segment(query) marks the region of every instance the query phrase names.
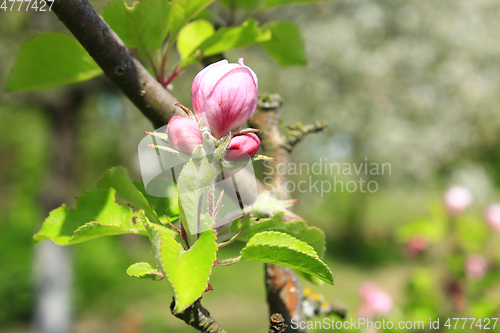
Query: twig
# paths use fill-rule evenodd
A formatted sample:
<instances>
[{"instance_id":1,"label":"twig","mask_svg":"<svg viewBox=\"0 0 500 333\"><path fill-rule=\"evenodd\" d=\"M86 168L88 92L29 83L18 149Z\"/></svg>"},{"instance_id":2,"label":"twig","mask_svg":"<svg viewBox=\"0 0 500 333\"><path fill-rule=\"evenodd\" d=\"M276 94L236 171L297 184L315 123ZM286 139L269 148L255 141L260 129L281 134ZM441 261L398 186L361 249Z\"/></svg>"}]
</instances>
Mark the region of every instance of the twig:
<instances>
[{"instance_id":1,"label":"twig","mask_svg":"<svg viewBox=\"0 0 500 333\"><path fill-rule=\"evenodd\" d=\"M209 333L226 333L213 318L209 312L201 304L200 298L192 304L193 305L187 308L184 312L180 313L174 313L173 310L175 306L175 301L172 301L170 308L174 316L182 320L187 324L193 327L199 331Z\"/></svg>"},{"instance_id":2,"label":"twig","mask_svg":"<svg viewBox=\"0 0 500 333\"><path fill-rule=\"evenodd\" d=\"M281 333L286 331L287 326L284 319L282 315L278 313L271 315L271 321L269 333Z\"/></svg>"},{"instance_id":3,"label":"twig","mask_svg":"<svg viewBox=\"0 0 500 333\"><path fill-rule=\"evenodd\" d=\"M271 264L266 264L265 269L265 280L270 314L281 313L288 327L284 332L292 332L301 333L306 332L298 328L294 329L290 324L292 319L299 321L303 321L302 303L303 295L298 276L291 269ZM276 158L276 161L266 161L266 164L276 169L279 162L288 165L290 158L290 150L286 146L286 134L281 125L281 120L280 109L284 100L278 94L264 94L259 100L257 109L249 121L250 126L260 129L261 133L258 133L262 143L263 153L269 156ZM284 187L287 179L286 173L278 172L274 172L272 182L274 191L273 195L282 200L289 199L288 193Z\"/></svg>"},{"instance_id":4,"label":"twig","mask_svg":"<svg viewBox=\"0 0 500 333\"><path fill-rule=\"evenodd\" d=\"M100 67L104 73L137 107L153 124L156 129L167 124L170 117L176 114L181 115L178 110L174 107L175 99L130 53L128 49L114 32L95 11L87 0L55 0L52 10L62 22L67 27Z\"/></svg>"},{"instance_id":5,"label":"twig","mask_svg":"<svg viewBox=\"0 0 500 333\"><path fill-rule=\"evenodd\" d=\"M286 132L286 148L290 150L304 138L307 134L319 132L323 131L327 125L325 121L315 121L314 123L306 125L302 125L302 123L298 122L288 125Z\"/></svg>"}]
</instances>

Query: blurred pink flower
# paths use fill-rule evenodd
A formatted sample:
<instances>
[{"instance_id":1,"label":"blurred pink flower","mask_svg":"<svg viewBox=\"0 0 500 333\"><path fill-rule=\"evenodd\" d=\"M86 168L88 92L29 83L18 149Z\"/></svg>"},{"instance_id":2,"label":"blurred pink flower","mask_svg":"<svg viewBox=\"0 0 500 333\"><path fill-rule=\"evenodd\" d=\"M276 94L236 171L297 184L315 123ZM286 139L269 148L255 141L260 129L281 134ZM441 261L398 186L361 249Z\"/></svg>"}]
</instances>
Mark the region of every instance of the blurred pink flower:
<instances>
[{"instance_id":1,"label":"blurred pink flower","mask_svg":"<svg viewBox=\"0 0 500 333\"><path fill-rule=\"evenodd\" d=\"M415 235L406 243L405 247L408 258L409 257L413 259L419 256L422 252L426 250L429 245L428 239L423 236L419 235Z\"/></svg>"},{"instance_id":2,"label":"blurred pink flower","mask_svg":"<svg viewBox=\"0 0 500 333\"><path fill-rule=\"evenodd\" d=\"M443 197L443 201L447 211L450 215L455 216L460 214L466 210L472 203L473 200L472 195L469 189L461 186L451 186L445 193Z\"/></svg>"},{"instance_id":3,"label":"blurred pink flower","mask_svg":"<svg viewBox=\"0 0 500 333\"><path fill-rule=\"evenodd\" d=\"M232 138L227 149L226 154L226 160L231 161L242 161L248 159L252 157L256 154L260 147L260 141L257 135L253 133L247 133L245 134L236 136Z\"/></svg>"},{"instance_id":4,"label":"blurred pink flower","mask_svg":"<svg viewBox=\"0 0 500 333\"><path fill-rule=\"evenodd\" d=\"M194 120L186 118L179 116L175 116L170 119L167 128L167 132L168 138L176 150L188 156L192 155L194 149L203 144L203 139L202 134L197 124Z\"/></svg>"},{"instance_id":5,"label":"blurred pink flower","mask_svg":"<svg viewBox=\"0 0 500 333\"><path fill-rule=\"evenodd\" d=\"M485 258L481 255L477 254L473 254L466 257L465 268L465 272L467 277L473 280L477 280L481 279L485 275L487 268L487 262Z\"/></svg>"},{"instance_id":6,"label":"blurred pink flower","mask_svg":"<svg viewBox=\"0 0 500 333\"><path fill-rule=\"evenodd\" d=\"M496 203L489 206L488 206L484 214L486 222L491 229L496 231L500 231L500 203Z\"/></svg>"},{"instance_id":7,"label":"blurred pink flower","mask_svg":"<svg viewBox=\"0 0 500 333\"><path fill-rule=\"evenodd\" d=\"M238 63L230 63L226 60L222 60L216 63L210 65L198 73L193 82L191 90L191 100L192 106L196 114L203 116L204 115L206 123L214 136L218 139L237 129L245 123L254 112L258 99L258 82L257 77L253 71L243 63L243 59L240 58Z\"/></svg>"},{"instance_id":8,"label":"blurred pink flower","mask_svg":"<svg viewBox=\"0 0 500 333\"><path fill-rule=\"evenodd\" d=\"M374 315L388 315L392 311L393 305L393 301L390 295L386 292L373 283L367 282L360 286L359 293L361 300L362 298L362 303L358 309L358 315L365 318L370 317Z\"/></svg>"}]
</instances>

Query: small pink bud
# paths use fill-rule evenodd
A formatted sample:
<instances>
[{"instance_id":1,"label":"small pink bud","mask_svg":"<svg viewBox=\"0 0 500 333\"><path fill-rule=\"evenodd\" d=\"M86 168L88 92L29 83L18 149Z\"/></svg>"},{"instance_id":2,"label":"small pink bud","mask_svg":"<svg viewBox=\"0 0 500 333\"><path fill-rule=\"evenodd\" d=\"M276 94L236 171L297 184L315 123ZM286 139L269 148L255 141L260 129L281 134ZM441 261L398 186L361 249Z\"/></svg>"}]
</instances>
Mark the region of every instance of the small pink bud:
<instances>
[{"instance_id":1,"label":"small pink bud","mask_svg":"<svg viewBox=\"0 0 500 333\"><path fill-rule=\"evenodd\" d=\"M359 294L363 302L360 307L360 311L364 314L387 315L392 311L393 305L393 301L390 295L386 292L373 283L367 282L362 285L359 290Z\"/></svg>"},{"instance_id":2,"label":"small pink bud","mask_svg":"<svg viewBox=\"0 0 500 333\"><path fill-rule=\"evenodd\" d=\"M465 272L468 278L472 279L473 280L479 280L485 275L487 267L487 263L486 259L482 256L477 254L472 254L474 255L470 255L466 258L465 267Z\"/></svg>"},{"instance_id":3,"label":"small pink bud","mask_svg":"<svg viewBox=\"0 0 500 333\"><path fill-rule=\"evenodd\" d=\"M485 212L484 216L487 223L490 228L495 231L500 231L500 204L496 203L489 206L488 206Z\"/></svg>"},{"instance_id":4,"label":"small pink bud","mask_svg":"<svg viewBox=\"0 0 500 333\"><path fill-rule=\"evenodd\" d=\"M253 133L248 133L239 135L232 138L227 149L225 158L229 161L242 161L248 159L252 157L256 154L260 147L260 141L257 135Z\"/></svg>"},{"instance_id":5,"label":"small pink bud","mask_svg":"<svg viewBox=\"0 0 500 333\"><path fill-rule=\"evenodd\" d=\"M222 60L216 63L210 65L198 73L193 82L191 90L191 100L192 106L196 114L201 115L205 114L206 122L214 136L218 139L237 129L245 123L254 112L258 99L258 81L254 72L248 67L244 65L243 59L239 59L239 64L230 63L226 60Z\"/></svg>"},{"instance_id":6,"label":"small pink bud","mask_svg":"<svg viewBox=\"0 0 500 333\"><path fill-rule=\"evenodd\" d=\"M460 214L466 210L472 203L473 199L472 200L472 195L469 189L461 186L451 186L445 193L443 199L444 204L447 210L450 215L455 216Z\"/></svg>"},{"instance_id":7,"label":"small pink bud","mask_svg":"<svg viewBox=\"0 0 500 333\"><path fill-rule=\"evenodd\" d=\"M418 257L422 252L426 250L429 244L428 240L424 237L420 235L415 235L406 243L405 247L407 256L412 259L414 259Z\"/></svg>"},{"instance_id":8,"label":"small pink bud","mask_svg":"<svg viewBox=\"0 0 500 333\"><path fill-rule=\"evenodd\" d=\"M203 140L202 134L197 124L194 120L186 118L179 116L173 116L168 123L167 130L168 138L176 150L188 156L192 155L194 149L203 144Z\"/></svg>"}]
</instances>

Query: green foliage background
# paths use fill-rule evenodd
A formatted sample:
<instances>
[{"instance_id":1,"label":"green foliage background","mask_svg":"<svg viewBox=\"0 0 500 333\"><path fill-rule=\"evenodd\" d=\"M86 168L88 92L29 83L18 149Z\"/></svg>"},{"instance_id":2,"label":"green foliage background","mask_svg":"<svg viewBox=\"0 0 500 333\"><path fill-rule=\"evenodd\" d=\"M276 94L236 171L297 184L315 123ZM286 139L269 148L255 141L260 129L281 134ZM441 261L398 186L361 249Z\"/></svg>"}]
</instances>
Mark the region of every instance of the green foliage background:
<instances>
[{"instance_id":1,"label":"green foliage background","mask_svg":"<svg viewBox=\"0 0 500 333\"><path fill-rule=\"evenodd\" d=\"M499 93L500 83L500 45L497 40L499 3L494 1L356 1L340 0L293 7L279 7L258 16L262 21L280 19L294 21L301 27L307 54L307 66L280 68L260 47L243 48L227 52L226 56L232 63L242 56L259 77L259 92L278 92L285 97L284 120L309 122L322 118L329 121L328 132L309 137L294 150L293 161L314 163L322 160L356 163L365 162L392 163L392 174L373 178L380 184L378 193L329 193L324 196L294 193L300 200L294 210L312 225L320 227L327 233L326 261L334 273L337 286L313 287L329 299L344 301L354 311L359 303L357 288L366 279L375 281L390 293L401 308L407 302L423 302L407 299L406 284L416 264L405 259L401 245L394 232L396 228L437 209L443 190L450 184L460 183L470 187L476 200L469 213L478 225L485 204L500 199ZM51 121L40 105L65 97L71 87L24 94L0 94L0 330L8 332L28 332L34 306L32 264L33 258L32 237L45 217L42 207L43 194L47 187L49 158L51 150ZM70 252L74 259L76 332L123 332L126 327L141 326L144 332L190 331L183 323L171 316L168 307L172 296L166 284L129 278L125 273L130 264L141 261L155 262L147 239L125 234L71 247ZM73 171L76 183L75 194L92 189L99 176L108 168L120 164L125 166L135 179L140 179L136 161L137 143L151 126L116 90L99 78L84 84L90 93L78 118L76 163ZM215 291L204 296L205 304L227 331L248 332L265 331L267 324L262 264L246 262L234 266L214 269L211 281ZM0 12L0 82L4 83L21 41L41 31L65 31L52 13ZM176 96L187 106L191 81L201 66L193 64L174 83ZM292 176L292 180L333 180L331 175L303 175ZM411 287L417 290L429 279L426 272L419 271ZM223 251L224 256L238 255L238 245ZM91 1L100 13L105 1ZM345 181L357 178L339 175L336 179ZM103 84L105 89L97 91L90 86ZM500 292L497 286L490 291L497 296ZM227 15L226 9L217 7L222 15Z\"/></svg>"}]
</instances>

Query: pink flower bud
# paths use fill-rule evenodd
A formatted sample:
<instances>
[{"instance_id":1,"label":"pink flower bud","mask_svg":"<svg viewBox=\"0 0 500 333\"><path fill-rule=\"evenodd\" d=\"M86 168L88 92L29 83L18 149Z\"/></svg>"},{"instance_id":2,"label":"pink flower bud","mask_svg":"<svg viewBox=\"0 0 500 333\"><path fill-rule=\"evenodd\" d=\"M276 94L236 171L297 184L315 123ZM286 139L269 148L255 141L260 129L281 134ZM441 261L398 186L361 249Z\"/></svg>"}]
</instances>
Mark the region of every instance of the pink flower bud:
<instances>
[{"instance_id":1,"label":"pink flower bud","mask_svg":"<svg viewBox=\"0 0 500 333\"><path fill-rule=\"evenodd\" d=\"M201 115L205 114L205 120L213 135L218 139L237 129L245 123L254 112L258 99L258 81L254 72L248 67L243 64L243 59L239 59L239 64L230 63L226 60L222 60L216 63L210 65L198 73L193 82L191 90L191 100L192 106L197 115Z\"/></svg>"},{"instance_id":2,"label":"pink flower bud","mask_svg":"<svg viewBox=\"0 0 500 333\"><path fill-rule=\"evenodd\" d=\"M405 247L407 256L411 259L414 259L418 257L421 253L427 249L429 244L428 239L420 235L415 235L406 243Z\"/></svg>"},{"instance_id":3,"label":"pink flower bud","mask_svg":"<svg viewBox=\"0 0 500 333\"><path fill-rule=\"evenodd\" d=\"M363 302L360 307L360 311L364 315L368 317L372 314L377 315L388 315L391 311L393 307L393 301L390 295L376 285L370 282L366 282L360 287L359 292L361 298Z\"/></svg>"},{"instance_id":4,"label":"pink flower bud","mask_svg":"<svg viewBox=\"0 0 500 333\"><path fill-rule=\"evenodd\" d=\"M492 204L488 207L487 208L485 212L485 219L488 225L492 230L496 231L500 231L500 204L496 203L497 204Z\"/></svg>"},{"instance_id":5,"label":"pink flower bud","mask_svg":"<svg viewBox=\"0 0 500 333\"><path fill-rule=\"evenodd\" d=\"M487 267L487 262L486 260L483 256L476 254L472 255L469 255L466 260L465 265L465 272L468 278L475 280L479 280L480 279L485 275Z\"/></svg>"},{"instance_id":6,"label":"pink flower bud","mask_svg":"<svg viewBox=\"0 0 500 333\"><path fill-rule=\"evenodd\" d=\"M466 210L472 203L473 199L470 190L464 187L460 186L451 186L445 193L443 199L444 204L447 210L450 215L455 216L460 214Z\"/></svg>"},{"instance_id":7,"label":"pink flower bud","mask_svg":"<svg viewBox=\"0 0 500 333\"><path fill-rule=\"evenodd\" d=\"M256 154L260 147L260 141L257 135L253 133L248 133L239 135L232 138L227 149L225 158L229 161L242 161L248 159L252 157Z\"/></svg>"},{"instance_id":8,"label":"pink flower bud","mask_svg":"<svg viewBox=\"0 0 500 333\"><path fill-rule=\"evenodd\" d=\"M203 139L202 134L197 124L194 120L186 118L179 116L173 116L170 120L167 127L167 132L168 138L176 150L188 156L192 155L194 149L203 144Z\"/></svg>"}]
</instances>

